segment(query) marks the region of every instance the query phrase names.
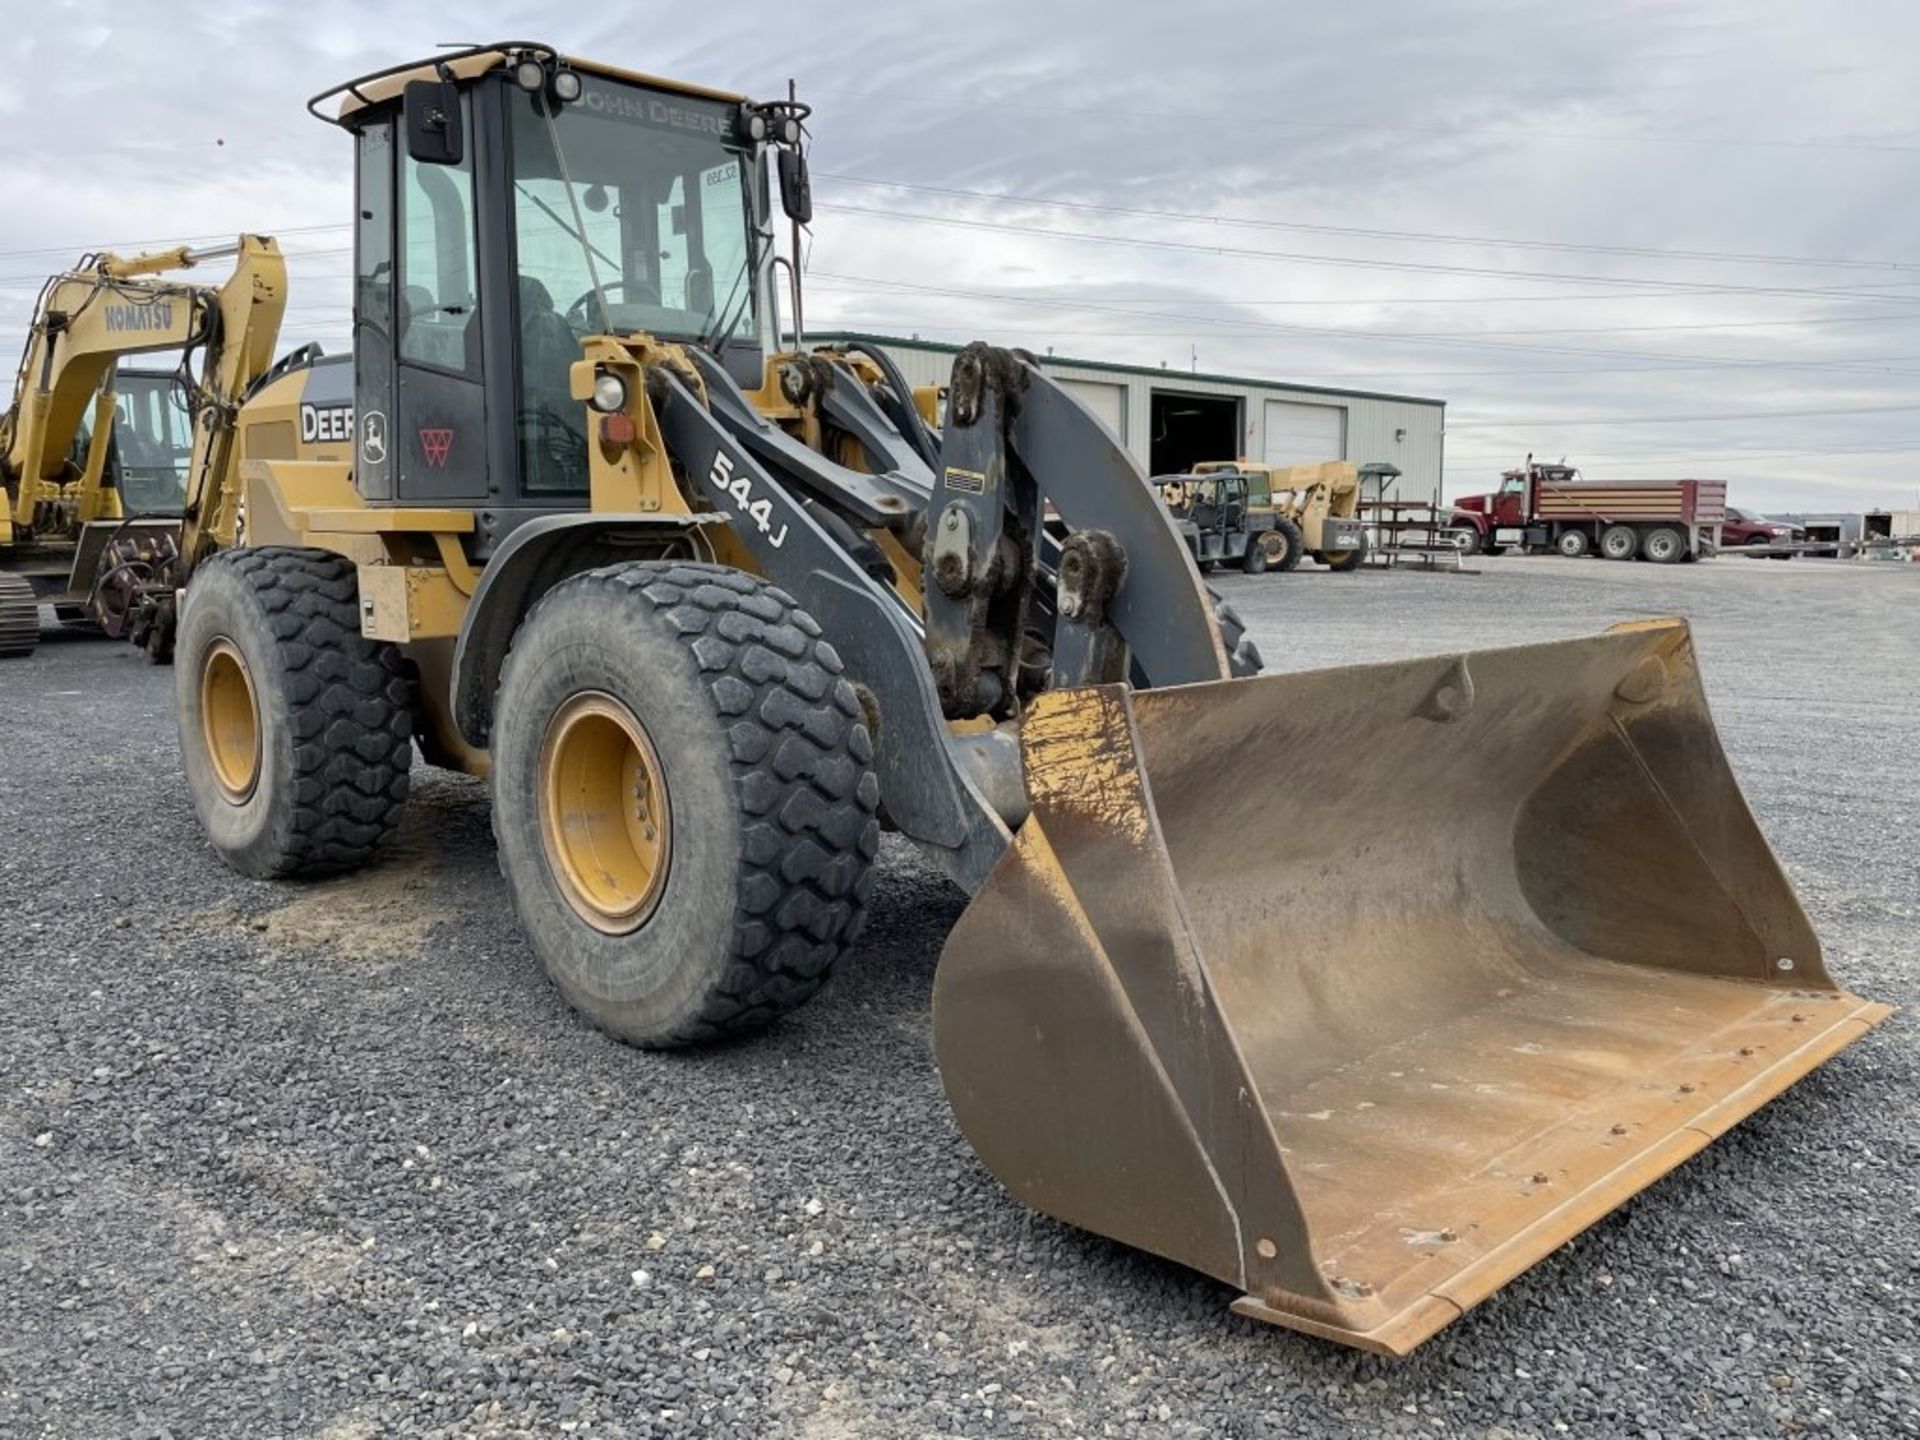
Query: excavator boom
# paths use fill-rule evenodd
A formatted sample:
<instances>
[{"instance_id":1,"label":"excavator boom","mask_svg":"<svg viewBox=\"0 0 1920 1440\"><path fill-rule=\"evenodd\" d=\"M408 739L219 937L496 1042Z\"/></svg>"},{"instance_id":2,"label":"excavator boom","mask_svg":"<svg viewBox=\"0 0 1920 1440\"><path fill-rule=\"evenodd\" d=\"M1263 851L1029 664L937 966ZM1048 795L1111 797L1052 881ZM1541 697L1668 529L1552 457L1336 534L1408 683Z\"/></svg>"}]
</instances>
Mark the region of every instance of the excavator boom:
<instances>
[{"instance_id":1,"label":"excavator boom","mask_svg":"<svg viewBox=\"0 0 1920 1440\"><path fill-rule=\"evenodd\" d=\"M138 256L94 255L48 281L41 292L5 415L0 416L0 478L5 481L6 507L0 518L0 572L8 568L9 549L31 544L68 559L64 593L87 596L97 618L118 635L141 590L155 586L183 550L195 558L236 538L238 490L232 470L235 413L247 390L271 362L286 298L285 263L272 239L249 235L223 247L173 249ZM129 356L182 352L181 384L193 427L183 505L177 517L129 514L122 496L107 483L107 460L114 433L116 367ZM234 272L218 285L168 278L172 272L231 257ZM90 434L82 465L71 460L81 435Z\"/></svg>"}]
</instances>

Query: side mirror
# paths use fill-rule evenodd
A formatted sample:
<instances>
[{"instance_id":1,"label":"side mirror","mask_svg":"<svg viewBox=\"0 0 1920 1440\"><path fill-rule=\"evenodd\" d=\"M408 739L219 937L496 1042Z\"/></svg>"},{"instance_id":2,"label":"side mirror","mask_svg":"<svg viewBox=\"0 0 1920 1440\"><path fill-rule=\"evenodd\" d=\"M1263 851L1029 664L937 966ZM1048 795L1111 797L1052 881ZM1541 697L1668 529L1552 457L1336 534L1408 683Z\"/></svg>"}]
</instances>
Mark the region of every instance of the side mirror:
<instances>
[{"instance_id":1,"label":"side mirror","mask_svg":"<svg viewBox=\"0 0 1920 1440\"><path fill-rule=\"evenodd\" d=\"M410 158L422 164L458 165L464 157L464 141L458 86L450 81L417 80L405 85L403 104L407 151Z\"/></svg>"},{"instance_id":2,"label":"side mirror","mask_svg":"<svg viewBox=\"0 0 1920 1440\"><path fill-rule=\"evenodd\" d=\"M806 159L798 150L780 149L777 160L783 210L790 219L801 225L809 224L812 218L811 188Z\"/></svg>"}]
</instances>

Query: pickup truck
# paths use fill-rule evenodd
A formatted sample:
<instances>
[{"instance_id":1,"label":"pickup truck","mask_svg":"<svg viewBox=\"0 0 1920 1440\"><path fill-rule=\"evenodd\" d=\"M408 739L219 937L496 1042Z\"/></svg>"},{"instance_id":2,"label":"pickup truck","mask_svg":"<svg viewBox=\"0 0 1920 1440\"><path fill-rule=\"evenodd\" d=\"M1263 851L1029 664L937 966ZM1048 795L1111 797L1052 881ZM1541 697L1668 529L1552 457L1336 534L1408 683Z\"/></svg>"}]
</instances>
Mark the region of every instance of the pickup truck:
<instances>
[{"instance_id":1,"label":"pickup truck","mask_svg":"<svg viewBox=\"0 0 1920 1440\"><path fill-rule=\"evenodd\" d=\"M1524 466L1505 472L1498 491L1456 499L1448 525L1464 552L1496 555L1509 548L1574 557L1596 554L1615 560L1643 559L1662 564L1693 560L1718 548L1726 510L1726 482L1694 479L1638 481L1587 481L1574 466L1534 462L1530 456Z\"/></svg>"},{"instance_id":2,"label":"pickup truck","mask_svg":"<svg viewBox=\"0 0 1920 1440\"><path fill-rule=\"evenodd\" d=\"M1775 520L1748 510L1727 505L1721 531L1720 545L1724 548L1753 547L1801 543L1807 538L1806 528L1798 524ZM1773 554L1770 558L1791 560L1793 551Z\"/></svg>"}]
</instances>

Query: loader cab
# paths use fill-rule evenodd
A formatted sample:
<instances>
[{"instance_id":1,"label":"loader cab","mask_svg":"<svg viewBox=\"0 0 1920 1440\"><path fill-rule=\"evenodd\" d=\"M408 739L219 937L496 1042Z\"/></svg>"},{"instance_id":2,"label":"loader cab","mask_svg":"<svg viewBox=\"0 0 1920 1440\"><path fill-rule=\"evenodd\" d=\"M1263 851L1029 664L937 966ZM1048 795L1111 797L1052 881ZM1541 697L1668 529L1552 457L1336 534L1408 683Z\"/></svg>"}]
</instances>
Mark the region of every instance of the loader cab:
<instances>
[{"instance_id":1,"label":"loader cab","mask_svg":"<svg viewBox=\"0 0 1920 1440\"><path fill-rule=\"evenodd\" d=\"M761 384L765 336L777 330L768 282L772 252L764 127L739 97L690 91L572 64L543 49L493 48L354 82L345 93L371 99L342 116L356 143L354 482L370 504L475 508L484 550L521 520L589 503L588 407L572 393L570 372L590 335L638 333L708 348L748 388Z\"/></svg>"}]
</instances>

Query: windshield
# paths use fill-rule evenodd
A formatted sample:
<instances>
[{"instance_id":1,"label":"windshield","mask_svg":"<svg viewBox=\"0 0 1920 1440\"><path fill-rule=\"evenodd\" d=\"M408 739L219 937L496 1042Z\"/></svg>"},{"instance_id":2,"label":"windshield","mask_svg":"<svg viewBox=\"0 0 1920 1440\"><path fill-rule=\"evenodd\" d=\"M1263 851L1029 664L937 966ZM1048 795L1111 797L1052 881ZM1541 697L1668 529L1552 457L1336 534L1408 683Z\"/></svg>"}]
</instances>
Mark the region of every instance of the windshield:
<instances>
[{"instance_id":1,"label":"windshield","mask_svg":"<svg viewBox=\"0 0 1920 1440\"><path fill-rule=\"evenodd\" d=\"M514 202L518 263L523 292L535 282L581 335L607 325L622 333L638 330L684 339L755 337L746 201L747 165L730 139L736 122L731 107L717 102L663 95L589 75L580 101L555 107L524 91L517 91L513 109ZM596 274L611 314L601 317L595 297ZM715 336L724 319L726 336Z\"/></svg>"},{"instance_id":2,"label":"windshield","mask_svg":"<svg viewBox=\"0 0 1920 1440\"><path fill-rule=\"evenodd\" d=\"M119 463L119 483L123 507L128 515L153 512L177 513L184 503L186 474L192 450L192 423L173 375L121 372L116 378L115 445Z\"/></svg>"},{"instance_id":3,"label":"windshield","mask_svg":"<svg viewBox=\"0 0 1920 1440\"><path fill-rule=\"evenodd\" d=\"M748 200L749 152L734 142L738 115L731 105L585 75L581 99L559 106L515 86L510 104L525 483L530 490L571 490L584 485L585 415L570 393L568 370L587 334L644 332L665 338L710 343L757 341L758 327Z\"/></svg>"}]
</instances>

